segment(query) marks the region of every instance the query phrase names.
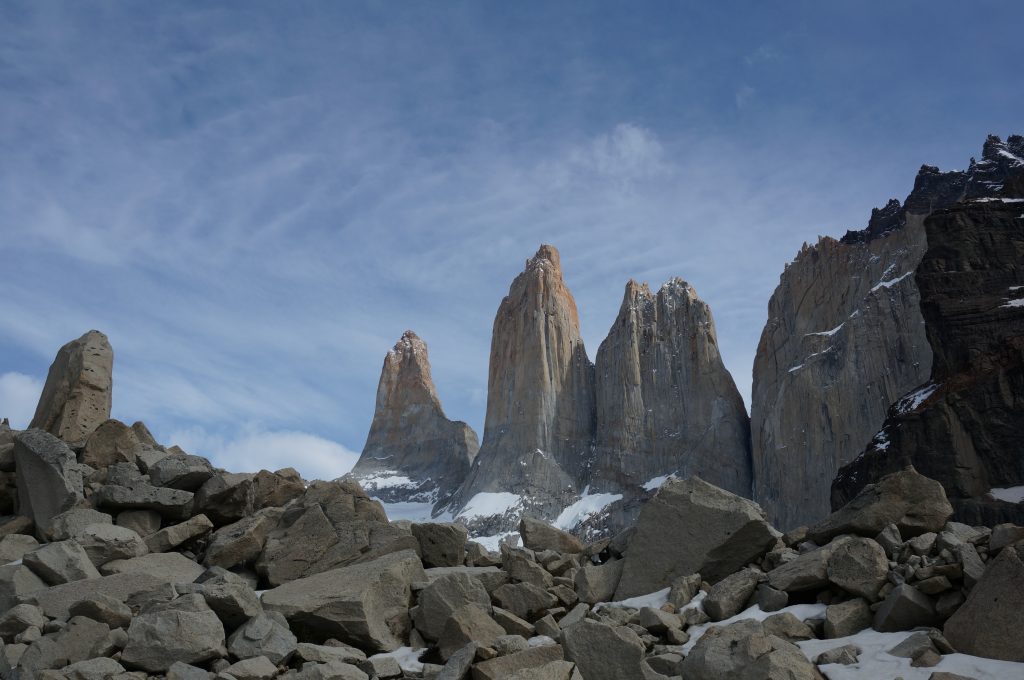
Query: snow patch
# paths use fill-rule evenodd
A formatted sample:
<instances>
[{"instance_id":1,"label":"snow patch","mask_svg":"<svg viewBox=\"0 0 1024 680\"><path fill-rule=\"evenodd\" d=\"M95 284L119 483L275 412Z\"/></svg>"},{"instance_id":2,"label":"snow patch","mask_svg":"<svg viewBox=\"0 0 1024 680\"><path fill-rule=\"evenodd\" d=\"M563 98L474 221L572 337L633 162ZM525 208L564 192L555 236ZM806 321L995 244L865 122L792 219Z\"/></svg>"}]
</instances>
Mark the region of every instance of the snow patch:
<instances>
[{"instance_id":1,"label":"snow patch","mask_svg":"<svg viewBox=\"0 0 1024 680\"><path fill-rule=\"evenodd\" d=\"M764 612L758 605L753 606L742 612L722 621L708 623L690 627L686 630L691 636L690 640L682 646L683 654L687 656L705 632L714 626L723 626L743 620L750 620L763 621L769 617L779 613L788 612L801 621L805 621L814 618L824 618L826 606L822 604L799 604L789 606L773 612Z\"/></svg>"},{"instance_id":2,"label":"snow patch","mask_svg":"<svg viewBox=\"0 0 1024 680\"><path fill-rule=\"evenodd\" d=\"M523 498L516 494L508 492L481 492L474 495L458 514L457 518L467 520L478 518L485 518L504 514L510 511L521 507L523 503Z\"/></svg>"},{"instance_id":3,"label":"snow patch","mask_svg":"<svg viewBox=\"0 0 1024 680\"><path fill-rule=\"evenodd\" d=\"M901 398L897 405L897 412L902 414L914 411L928 398L938 389L939 385L935 384L928 384Z\"/></svg>"},{"instance_id":4,"label":"snow patch","mask_svg":"<svg viewBox=\"0 0 1024 680\"><path fill-rule=\"evenodd\" d=\"M593 516L598 514L611 504L623 498L622 494L603 493L595 494L587 494L587 488L580 499L563 510L553 523L555 527L567 531L572 529L582 522Z\"/></svg>"},{"instance_id":5,"label":"snow patch","mask_svg":"<svg viewBox=\"0 0 1024 680\"><path fill-rule=\"evenodd\" d=\"M883 280L870 289L870 292L875 292L880 289L892 287L907 277L912 275L914 271L909 271L894 279Z\"/></svg>"},{"instance_id":6,"label":"snow patch","mask_svg":"<svg viewBox=\"0 0 1024 680\"><path fill-rule=\"evenodd\" d=\"M375 654L369 657L370 659L381 658L394 658L404 672L421 673L425 665L418 659L422 654L427 651L426 648L415 649L411 647L401 647L397 649L389 652Z\"/></svg>"},{"instance_id":7,"label":"snow patch","mask_svg":"<svg viewBox=\"0 0 1024 680\"><path fill-rule=\"evenodd\" d=\"M528 647L540 647L549 646L557 644L555 640L548 636L542 635L538 635L528 639Z\"/></svg>"},{"instance_id":8,"label":"snow patch","mask_svg":"<svg viewBox=\"0 0 1024 680\"><path fill-rule=\"evenodd\" d=\"M1004 308L1009 308L1024 307L1024 298L1019 299L1011 300L1000 306Z\"/></svg>"},{"instance_id":9,"label":"snow patch","mask_svg":"<svg viewBox=\"0 0 1024 680\"><path fill-rule=\"evenodd\" d=\"M648 594L613 602L594 604L593 610L597 611L605 607L613 607L632 608L639 609L645 607L659 608L668 602L668 596L671 589L666 588L655 592Z\"/></svg>"},{"instance_id":10,"label":"snow patch","mask_svg":"<svg viewBox=\"0 0 1024 680\"><path fill-rule=\"evenodd\" d=\"M421 483L415 482L406 476L397 474L396 472L390 472L359 478L357 479L365 489L369 487L375 490L380 489L402 487L417 487Z\"/></svg>"},{"instance_id":11,"label":"snow patch","mask_svg":"<svg viewBox=\"0 0 1024 680\"><path fill-rule=\"evenodd\" d=\"M450 522L452 518L451 512L446 512L436 517L432 516L433 502L385 502L375 498L383 506L389 521L408 520L414 522Z\"/></svg>"},{"instance_id":12,"label":"snow patch","mask_svg":"<svg viewBox=\"0 0 1024 680\"><path fill-rule=\"evenodd\" d=\"M826 331L810 333L805 335L812 336L826 336L830 337L836 334L845 324L845 321L836 327L830 330Z\"/></svg>"},{"instance_id":13,"label":"snow patch","mask_svg":"<svg viewBox=\"0 0 1024 680\"><path fill-rule=\"evenodd\" d=\"M670 474L654 477L642 486L645 490L650 491L658 489L662 486L669 480L675 478L674 472Z\"/></svg>"},{"instance_id":14,"label":"snow patch","mask_svg":"<svg viewBox=\"0 0 1024 680\"><path fill-rule=\"evenodd\" d=\"M509 532L492 535L484 536L471 536L468 540L478 543L490 552L500 552L500 544L506 539L513 537L518 537L518 532Z\"/></svg>"},{"instance_id":15,"label":"snow patch","mask_svg":"<svg viewBox=\"0 0 1024 680\"><path fill-rule=\"evenodd\" d=\"M906 680L928 680L934 672L953 673L981 680L1006 680L1024 678L1024 663L1001 661L962 654L942 654L940 663L933 667L914 668L911 664L911 659L892 656L888 651L912 635L913 631L890 633L877 632L869 628L850 636L832 639L799 641L795 643L811 662L822 652L849 644L855 645L862 650L856 663L850 665L828 664L818 667L829 680L862 680L866 678L893 678L900 677Z\"/></svg>"},{"instance_id":16,"label":"snow patch","mask_svg":"<svg viewBox=\"0 0 1024 680\"><path fill-rule=\"evenodd\" d=\"M988 493L995 499L1011 503L1019 503L1024 501L1024 486L1013 486L1015 487L995 488L990 489Z\"/></svg>"}]
</instances>

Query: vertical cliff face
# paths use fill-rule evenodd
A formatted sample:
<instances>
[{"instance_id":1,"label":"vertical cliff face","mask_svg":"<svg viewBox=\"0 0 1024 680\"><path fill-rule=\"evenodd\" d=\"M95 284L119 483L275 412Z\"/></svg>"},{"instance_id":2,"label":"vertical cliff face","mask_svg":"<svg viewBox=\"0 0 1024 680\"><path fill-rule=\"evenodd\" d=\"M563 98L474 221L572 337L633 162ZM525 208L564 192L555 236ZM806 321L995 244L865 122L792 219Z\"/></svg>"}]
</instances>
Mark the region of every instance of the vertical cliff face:
<instances>
[{"instance_id":1,"label":"vertical cliff face","mask_svg":"<svg viewBox=\"0 0 1024 680\"><path fill-rule=\"evenodd\" d=\"M762 334L754 366L752 424L755 496L778 526L787 528L813 520L828 513L831 482L838 469L858 456L878 432L892 403L925 381L931 373L932 347L927 341L915 271L929 245L924 218L967 197L986 195L1002 189L1016 161L1011 148L993 136L985 144L982 161L973 161L967 171L941 172L933 166L922 166L910 195L902 206L895 200L873 213L867 229L848 233L839 241L824 237L816 246L804 248L783 274L769 305L769 319Z\"/></svg>"},{"instance_id":2,"label":"vertical cliff face","mask_svg":"<svg viewBox=\"0 0 1024 680\"><path fill-rule=\"evenodd\" d=\"M577 482L585 470L595 426L594 391L594 371L581 338L576 304L563 279L559 253L553 246L543 245L527 263L523 272L517 276L499 307L493 327L484 436L481 449L455 504L461 508L481 493L500 493L514 495L539 512L550 514L566 503L577 492Z\"/></svg>"},{"instance_id":3,"label":"vertical cliff face","mask_svg":"<svg viewBox=\"0 0 1024 680\"><path fill-rule=\"evenodd\" d=\"M368 437L360 458L350 475L372 495L385 502L445 502L465 478L479 447L475 432L464 422L450 420L446 417L432 379L427 346L414 332L406 331L385 358L377 392L375 412Z\"/></svg>"},{"instance_id":4,"label":"vertical cliff face","mask_svg":"<svg viewBox=\"0 0 1024 680\"><path fill-rule=\"evenodd\" d=\"M653 478L672 473L684 478L695 475L735 493L750 496L751 481L749 422L743 402L720 357L712 312L687 282L673 278L654 295L647 285L629 281L617 319L598 351L596 362L596 392L597 426L594 456L589 482L595 490L625 490L646 485Z\"/></svg>"},{"instance_id":5,"label":"vertical cliff face","mask_svg":"<svg viewBox=\"0 0 1024 680\"><path fill-rule=\"evenodd\" d=\"M925 222L929 247L916 272L927 336L935 357L930 377L894 404L882 429L867 446L864 454L840 470L832 487L832 506L842 505L865 485L894 470L913 464L920 473L941 481L961 520L975 523L1024 522L1024 507L1000 499L999 489L1024 485L1024 457L1019 446L1024 437L1024 214L1024 138L1012 135L1005 143L991 136L985 144L982 160L972 163L966 174L964 201L930 216Z\"/></svg>"}]
</instances>

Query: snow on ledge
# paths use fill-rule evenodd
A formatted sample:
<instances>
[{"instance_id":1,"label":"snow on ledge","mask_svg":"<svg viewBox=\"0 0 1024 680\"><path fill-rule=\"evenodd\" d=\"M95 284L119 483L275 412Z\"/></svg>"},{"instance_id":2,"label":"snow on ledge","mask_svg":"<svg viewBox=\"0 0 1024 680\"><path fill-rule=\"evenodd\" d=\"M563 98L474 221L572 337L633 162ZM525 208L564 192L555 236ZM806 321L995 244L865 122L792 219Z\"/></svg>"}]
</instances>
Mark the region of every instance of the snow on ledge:
<instances>
[{"instance_id":1,"label":"snow on ledge","mask_svg":"<svg viewBox=\"0 0 1024 680\"><path fill-rule=\"evenodd\" d=\"M1013 486L1015 487L997 488L991 488L988 492L994 499L1012 503L1019 503L1024 501L1024 486Z\"/></svg>"},{"instance_id":2,"label":"snow on ledge","mask_svg":"<svg viewBox=\"0 0 1024 680\"><path fill-rule=\"evenodd\" d=\"M664 589L648 594L625 599L620 601L601 603L594 604L593 610L598 612L601 608L608 607L613 607L632 608L639 609L645 607L659 608L668 602L668 596L671 588L664 588ZM696 597L694 601L698 602L704 598L701 597L699 601Z\"/></svg>"},{"instance_id":3,"label":"snow on ledge","mask_svg":"<svg viewBox=\"0 0 1024 680\"><path fill-rule=\"evenodd\" d=\"M889 288L895 285L907 277L912 275L915 272L909 271L894 279L880 281L880 282L870 289L870 292L875 292L883 288Z\"/></svg>"},{"instance_id":4,"label":"snow on ledge","mask_svg":"<svg viewBox=\"0 0 1024 680\"><path fill-rule=\"evenodd\" d=\"M609 505L623 498L623 494L601 493L588 495L584 489L584 493L579 500L565 508L552 524L557 528L568 531L589 518L600 513Z\"/></svg>"},{"instance_id":5,"label":"snow on ledge","mask_svg":"<svg viewBox=\"0 0 1024 680\"><path fill-rule=\"evenodd\" d=\"M675 478L675 473L670 473L670 474L654 477L643 485L642 488L648 491L658 489L671 479Z\"/></svg>"},{"instance_id":6,"label":"snow on ledge","mask_svg":"<svg viewBox=\"0 0 1024 680\"><path fill-rule=\"evenodd\" d=\"M465 505L461 511L457 514L457 518L467 520L490 517L500 515L522 506L523 498L516 494L508 492L480 492L473 496Z\"/></svg>"}]
</instances>

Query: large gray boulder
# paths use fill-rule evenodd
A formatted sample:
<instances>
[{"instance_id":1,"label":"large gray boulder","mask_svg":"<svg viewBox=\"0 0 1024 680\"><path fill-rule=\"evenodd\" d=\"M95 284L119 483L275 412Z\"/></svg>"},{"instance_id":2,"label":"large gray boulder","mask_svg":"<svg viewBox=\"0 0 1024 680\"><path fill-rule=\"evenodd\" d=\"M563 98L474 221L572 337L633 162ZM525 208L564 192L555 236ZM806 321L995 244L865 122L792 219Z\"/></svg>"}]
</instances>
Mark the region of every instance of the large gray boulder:
<instances>
[{"instance_id":1,"label":"large gray boulder","mask_svg":"<svg viewBox=\"0 0 1024 680\"><path fill-rule=\"evenodd\" d=\"M101 596L107 596L130 605L138 605L158 601L166 601L175 597L175 591L170 583L147 573L128 573L81 580L31 592L27 599L38 605L49 618L67 619L70 614L70 607L85 598Z\"/></svg>"},{"instance_id":2,"label":"large gray boulder","mask_svg":"<svg viewBox=\"0 0 1024 680\"><path fill-rule=\"evenodd\" d=\"M482 646L491 646L497 638L505 635L505 631L490 615L490 607L473 603L466 605L455 610L447 618L441 633L438 637L438 647L442 658L446 660L466 645L470 643L476 643Z\"/></svg>"},{"instance_id":3,"label":"large gray boulder","mask_svg":"<svg viewBox=\"0 0 1024 680\"><path fill-rule=\"evenodd\" d=\"M1018 544L1003 549L988 566L980 580L971 591L966 601L945 623L944 634L956 650L964 653L1010 661L1024 662L1024 574L1024 545Z\"/></svg>"},{"instance_id":4,"label":"large gray boulder","mask_svg":"<svg viewBox=\"0 0 1024 680\"><path fill-rule=\"evenodd\" d=\"M57 585L87 579L99 577L99 573L83 547L73 540L69 540L46 544L24 556L23 563L50 585Z\"/></svg>"},{"instance_id":5,"label":"large gray boulder","mask_svg":"<svg viewBox=\"0 0 1024 680\"><path fill-rule=\"evenodd\" d=\"M275 664L286 663L295 651L298 643L296 636L289 630L287 622L282 615L276 612L258 614L236 630L228 639L228 651L236 658L243 659L263 656Z\"/></svg>"},{"instance_id":6,"label":"large gray boulder","mask_svg":"<svg viewBox=\"0 0 1024 680\"><path fill-rule=\"evenodd\" d=\"M213 523L204 515L200 514L190 518L184 522L167 527L156 532L145 538L145 544L151 552L166 552L174 549L183 544L190 542L207 534L213 529Z\"/></svg>"},{"instance_id":7,"label":"large gray boulder","mask_svg":"<svg viewBox=\"0 0 1024 680\"><path fill-rule=\"evenodd\" d=\"M74 537L88 555L93 564L99 567L114 560L123 560L141 556L146 554L150 551L142 538L134 530L107 523L89 525L80 530Z\"/></svg>"},{"instance_id":8,"label":"large gray boulder","mask_svg":"<svg viewBox=\"0 0 1024 680\"><path fill-rule=\"evenodd\" d=\"M393 651L407 642L412 583L427 581L420 559L412 549L386 555L371 561L331 570L293 581L265 592L261 600L265 609L282 613L294 631L304 640L322 641L332 637L363 648L379 651Z\"/></svg>"},{"instance_id":9,"label":"large gray boulder","mask_svg":"<svg viewBox=\"0 0 1024 680\"><path fill-rule=\"evenodd\" d=\"M202 567L181 553L151 553L138 557L121 560L114 560L103 565L101 573L108 574L145 573L169 583L190 583L200 576L204 571Z\"/></svg>"},{"instance_id":10,"label":"large gray boulder","mask_svg":"<svg viewBox=\"0 0 1024 680\"><path fill-rule=\"evenodd\" d=\"M777 534L764 519L764 514L756 504L712 485L696 477L683 480L672 480L663 485L654 497L643 506L636 524L636 532L628 547L621 579L616 590L615 599L619 600L653 592L669 586L676 577L699 573L710 583L714 583L760 557L777 541Z\"/></svg>"},{"instance_id":11,"label":"large gray boulder","mask_svg":"<svg viewBox=\"0 0 1024 680\"><path fill-rule=\"evenodd\" d=\"M566 658L575 663L586 680L617 680L621 678L654 678L659 677L646 664L644 657L646 649L643 642L633 630L624 626L615 626L587 619L563 629L562 638Z\"/></svg>"},{"instance_id":12,"label":"large gray boulder","mask_svg":"<svg viewBox=\"0 0 1024 680\"><path fill-rule=\"evenodd\" d=\"M764 580L766 576L761 572L750 568L746 568L723 579L711 587L703 603L703 608L713 621L721 621L731 617L743 610L760 582Z\"/></svg>"},{"instance_id":13,"label":"large gray boulder","mask_svg":"<svg viewBox=\"0 0 1024 680\"><path fill-rule=\"evenodd\" d=\"M162 458L149 468L149 472L151 483L157 486L193 491L197 490L209 479L214 475L214 469L206 458L199 456L187 454L171 454Z\"/></svg>"},{"instance_id":14,"label":"large gray boulder","mask_svg":"<svg viewBox=\"0 0 1024 680\"><path fill-rule=\"evenodd\" d=\"M585 550L581 541L573 535L559 529L546 522L528 517L523 517L520 522L519 532L525 547L535 551L552 550L561 553L579 554Z\"/></svg>"},{"instance_id":15,"label":"large gray boulder","mask_svg":"<svg viewBox=\"0 0 1024 680\"><path fill-rule=\"evenodd\" d=\"M73 538L87 527L94 524L113 524L113 518L109 514L85 507L75 507L57 515L52 519L48 535L49 540L58 541Z\"/></svg>"},{"instance_id":16,"label":"large gray boulder","mask_svg":"<svg viewBox=\"0 0 1024 680\"><path fill-rule=\"evenodd\" d=\"M586 564L574 574L574 587L576 594L583 603L594 604L601 602L607 602L613 599L620 580L625 562L624 560L612 560L599 565Z\"/></svg>"},{"instance_id":17,"label":"large gray boulder","mask_svg":"<svg viewBox=\"0 0 1024 680\"><path fill-rule=\"evenodd\" d=\"M132 428L115 419L109 419L104 422L93 432L89 436L82 452L80 462L96 469L105 468L118 463L135 463L137 452L142 446Z\"/></svg>"},{"instance_id":18,"label":"large gray boulder","mask_svg":"<svg viewBox=\"0 0 1024 680\"><path fill-rule=\"evenodd\" d=\"M413 610L412 619L417 630L428 640L434 641L440 638L446 622L453 612L467 605L473 604L480 605L488 615L491 609L490 597L480 581L464 573L450 573L434 580L419 593L418 606Z\"/></svg>"},{"instance_id":19,"label":"large gray boulder","mask_svg":"<svg viewBox=\"0 0 1024 680\"><path fill-rule=\"evenodd\" d=\"M855 534L873 538L890 524L896 524L904 540L930 531L939 532L954 512L941 483L919 474L912 466L884 477L874 484L866 486L847 504L810 528L807 537L821 545L839 534Z\"/></svg>"},{"instance_id":20,"label":"large gray boulder","mask_svg":"<svg viewBox=\"0 0 1024 680\"><path fill-rule=\"evenodd\" d=\"M255 560L263 550L266 539L272 528L276 526L283 512L282 508L264 508L250 516L216 530L209 539L203 563L209 566L216 566L227 568L248 563Z\"/></svg>"},{"instance_id":21,"label":"large gray boulder","mask_svg":"<svg viewBox=\"0 0 1024 680\"><path fill-rule=\"evenodd\" d=\"M412 523L411 530L419 545L420 554L425 567L450 567L461 566L465 559L465 549L468 533L464 526L453 523Z\"/></svg>"},{"instance_id":22,"label":"large gray boulder","mask_svg":"<svg viewBox=\"0 0 1024 680\"><path fill-rule=\"evenodd\" d=\"M257 572L271 585L278 585L355 562L366 561L385 554L420 547L415 537L390 523L380 503L372 499L352 480L329 482L315 482L291 505L284 512L279 523L269 532L262 552L256 563Z\"/></svg>"},{"instance_id":23,"label":"large gray boulder","mask_svg":"<svg viewBox=\"0 0 1024 680\"><path fill-rule=\"evenodd\" d=\"M559 645L534 646L521 651L480 662L473 667L473 680L506 680L513 677L515 673L544 666L553 662L563 660L563 648Z\"/></svg>"},{"instance_id":24,"label":"large gray boulder","mask_svg":"<svg viewBox=\"0 0 1024 680\"><path fill-rule=\"evenodd\" d=\"M153 510L166 519L183 520L192 514L193 494L187 491L152 486L144 483L136 483L130 486L115 484L105 484L93 494L93 502L100 508L116 512L124 510Z\"/></svg>"},{"instance_id":25,"label":"large gray boulder","mask_svg":"<svg viewBox=\"0 0 1024 680\"><path fill-rule=\"evenodd\" d=\"M744 620L729 625L712 627L701 637L680 665L678 673L688 680L721 680L726 677L732 680L823 680L823 676L795 645L765 631L763 625L758 621Z\"/></svg>"},{"instance_id":26,"label":"large gray boulder","mask_svg":"<svg viewBox=\"0 0 1024 680\"><path fill-rule=\"evenodd\" d=\"M177 661L189 664L197 664L226 656L224 627L218 617L206 604L201 595L194 594L182 596L168 603L154 605L134 618L128 630L128 643L122 653L121 661L126 667L144 670L150 673L164 673Z\"/></svg>"},{"instance_id":27,"label":"large gray boulder","mask_svg":"<svg viewBox=\"0 0 1024 680\"><path fill-rule=\"evenodd\" d=\"M16 464L19 512L34 521L38 538L44 538L48 535L54 517L71 508L83 499L83 483L81 470L74 453L66 444L49 433L36 429L19 432L15 437L14 453Z\"/></svg>"},{"instance_id":28,"label":"large gray boulder","mask_svg":"<svg viewBox=\"0 0 1024 680\"><path fill-rule=\"evenodd\" d=\"M851 537L839 544L828 558L827 569L828 578L830 582L848 592L872 601L876 599L880 589L886 581L889 571L888 561L884 549L872 539L859 537Z\"/></svg>"},{"instance_id":29,"label":"large gray boulder","mask_svg":"<svg viewBox=\"0 0 1024 680\"><path fill-rule=\"evenodd\" d=\"M4 610L17 604L25 597L36 592L46 590L47 584L29 568L23 564L0 565L0 610Z\"/></svg>"},{"instance_id":30,"label":"large gray boulder","mask_svg":"<svg viewBox=\"0 0 1024 680\"><path fill-rule=\"evenodd\" d=\"M92 330L61 347L49 369L42 393L29 428L43 430L69 443L82 443L102 423L110 418L112 383L113 352L106 336L98 331Z\"/></svg>"},{"instance_id":31,"label":"large gray boulder","mask_svg":"<svg viewBox=\"0 0 1024 680\"><path fill-rule=\"evenodd\" d=\"M875 611L873 625L874 629L883 632L892 632L911 629L921 626L930 626L937 623L934 603L930 598L911 585L904 583L894 588L882 602L880 607Z\"/></svg>"}]
</instances>

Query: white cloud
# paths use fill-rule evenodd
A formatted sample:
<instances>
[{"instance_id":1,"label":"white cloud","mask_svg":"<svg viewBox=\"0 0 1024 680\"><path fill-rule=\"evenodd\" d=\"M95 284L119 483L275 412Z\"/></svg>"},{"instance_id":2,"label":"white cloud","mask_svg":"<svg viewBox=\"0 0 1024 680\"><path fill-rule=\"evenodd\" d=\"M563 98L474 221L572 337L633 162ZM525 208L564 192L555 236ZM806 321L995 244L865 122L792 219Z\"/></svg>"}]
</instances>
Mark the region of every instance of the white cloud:
<instances>
[{"instance_id":1,"label":"white cloud","mask_svg":"<svg viewBox=\"0 0 1024 680\"><path fill-rule=\"evenodd\" d=\"M11 426L16 429L26 429L34 414L43 386L42 381L27 375L15 372L10 372L0 375L0 418L9 418Z\"/></svg>"},{"instance_id":2,"label":"white cloud","mask_svg":"<svg viewBox=\"0 0 1024 680\"><path fill-rule=\"evenodd\" d=\"M742 109L746 107L749 102L753 99L756 94L756 89L748 85L745 84L738 87L735 93L735 101L737 109Z\"/></svg>"},{"instance_id":3,"label":"white cloud","mask_svg":"<svg viewBox=\"0 0 1024 680\"><path fill-rule=\"evenodd\" d=\"M336 442L304 432L285 430L267 430L256 424L249 424L230 437L212 434L201 428L190 428L172 433L165 444L176 444L188 452L207 457L216 465L232 472L255 472L262 469L275 470L287 467L295 468L306 479L335 479L350 471L358 459L359 454Z\"/></svg>"},{"instance_id":4,"label":"white cloud","mask_svg":"<svg viewBox=\"0 0 1024 680\"><path fill-rule=\"evenodd\" d=\"M670 166L665 161L663 147L655 133L643 127L630 123L619 123L610 132L598 135L587 143L569 152L568 168L577 171L589 171L598 175L621 181L637 180L652 177L670 171Z\"/></svg>"}]
</instances>

